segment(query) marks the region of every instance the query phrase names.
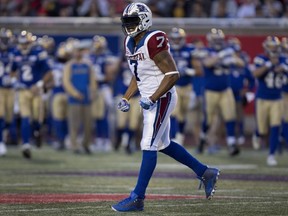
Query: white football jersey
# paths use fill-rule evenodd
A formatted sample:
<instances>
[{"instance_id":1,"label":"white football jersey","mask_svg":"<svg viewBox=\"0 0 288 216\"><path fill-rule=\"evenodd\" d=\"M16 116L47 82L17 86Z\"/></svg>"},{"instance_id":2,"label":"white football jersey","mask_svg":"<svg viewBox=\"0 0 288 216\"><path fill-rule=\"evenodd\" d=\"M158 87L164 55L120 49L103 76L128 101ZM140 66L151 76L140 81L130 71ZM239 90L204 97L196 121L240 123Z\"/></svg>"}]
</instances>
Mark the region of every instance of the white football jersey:
<instances>
[{"instance_id":1,"label":"white football jersey","mask_svg":"<svg viewBox=\"0 0 288 216\"><path fill-rule=\"evenodd\" d=\"M131 71L136 78L139 91L142 97L148 97L152 95L158 88L161 82L164 77L164 75L156 65L153 59L155 55L164 50L169 50L170 45L169 45L167 37L165 33L161 31L148 31L143 37L136 47L134 39L128 36L125 40L125 54ZM176 90L174 86L170 91L172 92Z\"/></svg>"}]
</instances>

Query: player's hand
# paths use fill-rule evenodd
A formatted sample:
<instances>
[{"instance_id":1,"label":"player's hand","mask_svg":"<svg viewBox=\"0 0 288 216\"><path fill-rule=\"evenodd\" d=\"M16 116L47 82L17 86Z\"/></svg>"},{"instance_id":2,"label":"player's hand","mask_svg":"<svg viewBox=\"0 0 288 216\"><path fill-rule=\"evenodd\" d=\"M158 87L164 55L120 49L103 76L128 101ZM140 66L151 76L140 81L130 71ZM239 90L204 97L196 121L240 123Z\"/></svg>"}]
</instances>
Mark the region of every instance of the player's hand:
<instances>
[{"instance_id":1,"label":"player's hand","mask_svg":"<svg viewBox=\"0 0 288 216\"><path fill-rule=\"evenodd\" d=\"M225 58L234 54L236 52L231 48L227 48L223 50L218 53L218 57L221 59Z\"/></svg>"},{"instance_id":2,"label":"player's hand","mask_svg":"<svg viewBox=\"0 0 288 216\"><path fill-rule=\"evenodd\" d=\"M34 85L32 87L31 85L30 91L31 91L33 95L39 95L41 92L41 90L38 86Z\"/></svg>"},{"instance_id":3,"label":"player's hand","mask_svg":"<svg viewBox=\"0 0 288 216\"><path fill-rule=\"evenodd\" d=\"M117 109L121 110L123 112L128 112L130 108L130 105L127 99L123 98L119 101L119 102L117 106Z\"/></svg>"},{"instance_id":4,"label":"player's hand","mask_svg":"<svg viewBox=\"0 0 288 216\"><path fill-rule=\"evenodd\" d=\"M151 99L147 97L142 97L139 102L140 105L143 109L148 110L155 104L151 101Z\"/></svg>"},{"instance_id":5,"label":"player's hand","mask_svg":"<svg viewBox=\"0 0 288 216\"><path fill-rule=\"evenodd\" d=\"M78 92L74 94L73 97L78 100L81 101L85 98L84 97L81 93Z\"/></svg>"}]
</instances>

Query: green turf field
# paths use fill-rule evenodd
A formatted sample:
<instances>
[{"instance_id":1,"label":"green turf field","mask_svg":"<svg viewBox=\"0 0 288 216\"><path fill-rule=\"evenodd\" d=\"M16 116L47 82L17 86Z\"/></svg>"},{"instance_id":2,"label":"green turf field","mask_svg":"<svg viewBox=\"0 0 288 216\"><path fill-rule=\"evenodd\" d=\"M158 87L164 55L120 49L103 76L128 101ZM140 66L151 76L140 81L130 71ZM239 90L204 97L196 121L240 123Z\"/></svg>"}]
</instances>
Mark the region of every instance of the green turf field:
<instances>
[{"instance_id":1,"label":"green turf field","mask_svg":"<svg viewBox=\"0 0 288 216\"><path fill-rule=\"evenodd\" d=\"M7 156L0 158L0 215L50 215L70 215L120 215L111 210L110 206L127 195L133 188L137 180L137 174L141 159L140 151L129 157L124 152L114 153L96 153L90 156L84 155L75 155L69 152L57 152L46 145L43 149L34 149L32 160L27 160L22 157L19 149L10 147ZM211 202L205 199L203 190L198 190L199 182L190 170L164 155L159 153L158 164L148 188L144 212L139 213L122 213L122 215L177 215L181 216L188 215L196 216L201 215L218 215L265 216L288 215L288 151L277 157L279 165L273 168L266 166L266 151L244 150L239 157L232 158L228 156L225 149L218 154L211 156L207 154L197 156L201 161L209 165L219 167L221 172L216 193ZM192 148L188 151L193 152Z\"/></svg>"}]
</instances>

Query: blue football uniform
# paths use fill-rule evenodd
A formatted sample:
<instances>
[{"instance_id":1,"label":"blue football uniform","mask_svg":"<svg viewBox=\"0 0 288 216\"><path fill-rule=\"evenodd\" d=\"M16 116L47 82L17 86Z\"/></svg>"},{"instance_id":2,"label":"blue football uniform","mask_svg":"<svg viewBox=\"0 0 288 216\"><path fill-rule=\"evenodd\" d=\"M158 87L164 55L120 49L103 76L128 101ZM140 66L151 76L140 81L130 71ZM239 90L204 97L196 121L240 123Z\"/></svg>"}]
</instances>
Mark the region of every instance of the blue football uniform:
<instances>
[{"instance_id":1,"label":"blue football uniform","mask_svg":"<svg viewBox=\"0 0 288 216\"><path fill-rule=\"evenodd\" d=\"M52 65L52 72L53 76L54 84L52 91L53 94L61 93L65 92L63 85L63 76L64 64L56 61L53 61Z\"/></svg>"},{"instance_id":2,"label":"blue football uniform","mask_svg":"<svg viewBox=\"0 0 288 216\"><path fill-rule=\"evenodd\" d=\"M258 77L258 86L256 94L256 97L261 99L270 100L276 100L281 99L281 92L283 88L283 73L278 73L273 70L274 66L273 65L271 69L266 71L261 77ZM255 57L254 62L256 68L261 67L268 61L269 61L268 57L267 57L263 55L259 55ZM287 65L286 59L283 57L279 57L279 65L283 64Z\"/></svg>"},{"instance_id":3,"label":"blue football uniform","mask_svg":"<svg viewBox=\"0 0 288 216\"><path fill-rule=\"evenodd\" d=\"M204 67L205 81L205 89L207 90L216 91L218 92L223 91L230 87L229 80L229 72L230 74L229 66L226 66L220 62L211 67ZM211 56L217 55L218 53L217 51L211 48L208 48L208 55Z\"/></svg>"},{"instance_id":4,"label":"blue football uniform","mask_svg":"<svg viewBox=\"0 0 288 216\"><path fill-rule=\"evenodd\" d=\"M90 59L93 65L97 79L98 84L100 88L104 85L106 85L108 84L106 80L105 68L108 63L109 65L109 61L106 61L111 57L112 57L111 53L108 51L98 55L94 54L93 53L90 57Z\"/></svg>"},{"instance_id":5,"label":"blue football uniform","mask_svg":"<svg viewBox=\"0 0 288 216\"><path fill-rule=\"evenodd\" d=\"M186 86L192 83L192 77L187 74L186 71L187 68L192 68L191 62L192 60L192 53L194 49L192 46L186 45L181 48L182 49L176 50L170 47L170 51L177 66L178 70L180 74L180 78L177 80L176 85L177 86Z\"/></svg>"},{"instance_id":6,"label":"blue football uniform","mask_svg":"<svg viewBox=\"0 0 288 216\"><path fill-rule=\"evenodd\" d=\"M6 52L0 52L0 88L12 88L10 75L12 62L13 57L13 53L9 51L4 51Z\"/></svg>"},{"instance_id":7,"label":"blue football uniform","mask_svg":"<svg viewBox=\"0 0 288 216\"><path fill-rule=\"evenodd\" d=\"M254 77L253 77L251 72L248 67L248 64L246 63L245 67L241 67L241 68L234 65L233 64L230 68L230 86L232 89L234 97L236 101L241 101L242 97L241 95L241 91L245 88L245 83L247 80L249 84L248 87L251 91L253 89L255 82ZM244 59L244 56L241 57Z\"/></svg>"},{"instance_id":8,"label":"blue football uniform","mask_svg":"<svg viewBox=\"0 0 288 216\"><path fill-rule=\"evenodd\" d=\"M35 84L45 76L45 74L51 70L51 68L48 62L48 59L47 52L43 50L38 49L34 49L32 48L26 55L21 53L20 51L16 51L15 55L14 56L14 60L12 66L12 71L17 71L18 73L19 82L23 85L21 86L28 88Z\"/></svg>"}]
</instances>

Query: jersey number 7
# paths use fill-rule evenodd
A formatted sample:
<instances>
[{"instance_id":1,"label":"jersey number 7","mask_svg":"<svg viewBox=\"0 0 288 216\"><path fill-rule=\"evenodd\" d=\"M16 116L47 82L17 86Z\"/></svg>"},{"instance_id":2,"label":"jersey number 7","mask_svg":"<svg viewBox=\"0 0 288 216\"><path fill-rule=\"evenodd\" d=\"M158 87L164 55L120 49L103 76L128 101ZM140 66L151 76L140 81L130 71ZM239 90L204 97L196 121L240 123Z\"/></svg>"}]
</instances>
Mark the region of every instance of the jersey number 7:
<instances>
[{"instance_id":1,"label":"jersey number 7","mask_svg":"<svg viewBox=\"0 0 288 216\"><path fill-rule=\"evenodd\" d=\"M130 60L130 65L134 65L134 71L133 72L135 76L137 81L141 81L140 80L138 76L137 69L138 64L137 60Z\"/></svg>"}]
</instances>

